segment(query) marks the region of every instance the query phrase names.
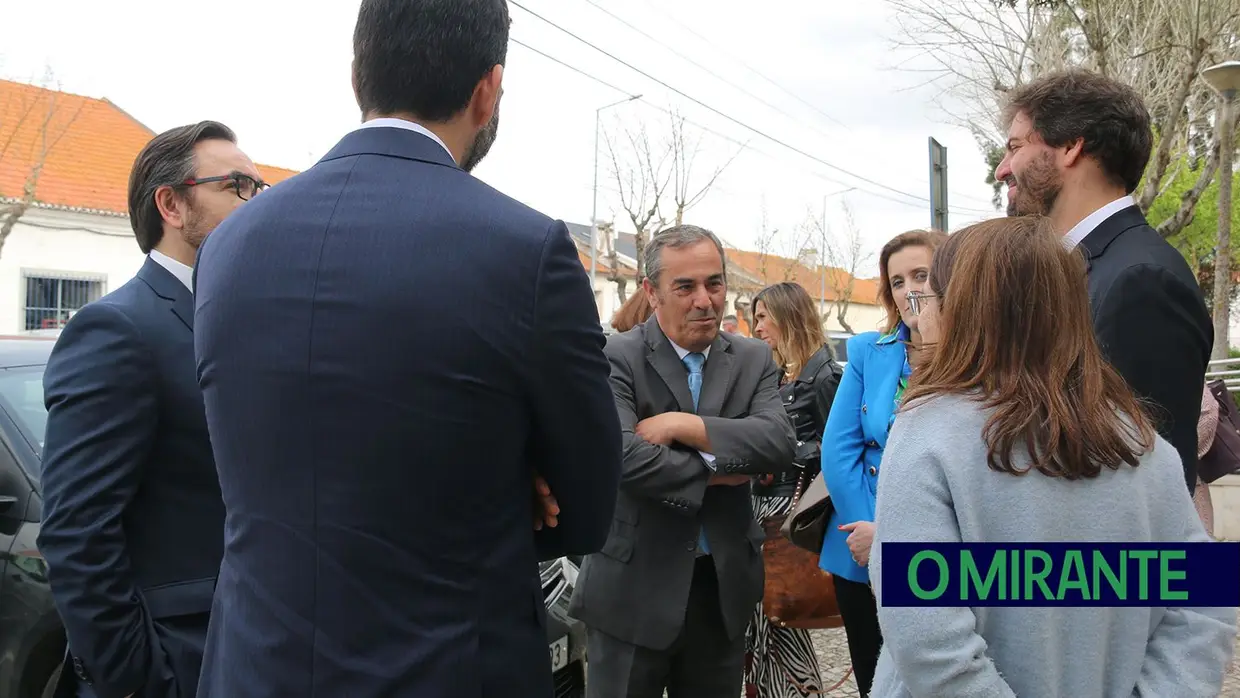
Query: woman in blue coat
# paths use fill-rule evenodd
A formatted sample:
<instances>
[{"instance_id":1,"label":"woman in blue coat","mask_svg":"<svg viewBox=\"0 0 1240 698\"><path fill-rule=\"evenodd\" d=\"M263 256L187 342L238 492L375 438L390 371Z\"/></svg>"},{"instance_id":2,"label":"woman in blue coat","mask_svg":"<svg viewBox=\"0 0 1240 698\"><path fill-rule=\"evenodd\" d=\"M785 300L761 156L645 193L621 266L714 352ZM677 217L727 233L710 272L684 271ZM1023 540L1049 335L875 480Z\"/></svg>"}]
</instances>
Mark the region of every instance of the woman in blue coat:
<instances>
[{"instance_id":1,"label":"woman in blue coat","mask_svg":"<svg viewBox=\"0 0 1240 698\"><path fill-rule=\"evenodd\" d=\"M916 366L920 344L916 315L910 312L906 298L909 291L926 292L933 250L948 238L943 232L911 231L895 236L880 252L880 297L888 315L885 331L864 333L851 338L846 345L848 361L827 421L822 442L822 471L834 508L827 530L820 560L821 569L831 573L847 637L853 672L861 696L868 696L881 644L876 603L870 588L867 568L872 537L877 483L884 446L912 366Z\"/></svg>"}]
</instances>

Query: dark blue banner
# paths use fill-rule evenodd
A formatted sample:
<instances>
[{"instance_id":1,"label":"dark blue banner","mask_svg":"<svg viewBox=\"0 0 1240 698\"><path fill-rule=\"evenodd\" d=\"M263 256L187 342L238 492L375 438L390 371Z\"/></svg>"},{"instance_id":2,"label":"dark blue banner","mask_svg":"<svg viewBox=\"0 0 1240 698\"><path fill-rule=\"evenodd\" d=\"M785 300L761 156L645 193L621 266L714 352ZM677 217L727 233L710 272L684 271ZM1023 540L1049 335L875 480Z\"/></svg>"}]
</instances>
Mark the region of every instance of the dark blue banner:
<instances>
[{"instance_id":1,"label":"dark blue banner","mask_svg":"<svg viewBox=\"0 0 1240 698\"><path fill-rule=\"evenodd\" d=\"M882 569L881 588L883 605L894 607L927 606L1057 606L1240 607L1240 543L1141 544L1064 542L1042 543L911 543L881 542Z\"/></svg>"}]
</instances>

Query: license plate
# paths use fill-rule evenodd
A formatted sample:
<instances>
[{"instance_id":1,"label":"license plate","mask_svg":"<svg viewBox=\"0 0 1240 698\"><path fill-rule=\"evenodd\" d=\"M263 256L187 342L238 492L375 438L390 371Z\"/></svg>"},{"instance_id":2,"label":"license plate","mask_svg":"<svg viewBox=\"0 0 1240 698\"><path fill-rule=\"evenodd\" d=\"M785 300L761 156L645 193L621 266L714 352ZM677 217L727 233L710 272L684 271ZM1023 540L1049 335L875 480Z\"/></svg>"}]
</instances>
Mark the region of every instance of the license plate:
<instances>
[{"instance_id":1,"label":"license plate","mask_svg":"<svg viewBox=\"0 0 1240 698\"><path fill-rule=\"evenodd\" d=\"M549 644L550 660L552 671L557 671L567 666L569 659L568 636L566 635Z\"/></svg>"}]
</instances>

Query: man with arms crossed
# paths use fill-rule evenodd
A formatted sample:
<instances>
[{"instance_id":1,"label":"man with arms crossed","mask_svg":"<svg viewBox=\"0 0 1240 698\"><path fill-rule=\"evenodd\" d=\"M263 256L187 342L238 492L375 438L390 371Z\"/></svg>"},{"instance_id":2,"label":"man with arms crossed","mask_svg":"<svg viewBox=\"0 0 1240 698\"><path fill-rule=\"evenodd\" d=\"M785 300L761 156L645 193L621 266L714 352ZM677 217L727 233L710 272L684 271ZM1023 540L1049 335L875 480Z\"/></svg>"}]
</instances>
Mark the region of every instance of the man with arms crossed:
<instances>
[{"instance_id":1,"label":"man with arms crossed","mask_svg":"<svg viewBox=\"0 0 1240 698\"><path fill-rule=\"evenodd\" d=\"M750 499L749 476L793 468L794 434L778 395L778 371L769 348L761 341L718 332L727 291L724 248L713 232L685 224L656 233L645 248L647 275L643 283L655 313L645 324L610 338L607 347L613 389L623 431L624 456L620 492L611 531L601 552L584 560L569 612L587 624L589 667L587 694L591 698L661 698L666 688L669 698L734 698L740 691L746 626L763 592L762 531L754 520Z\"/></svg>"},{"instance_id":2,"label":"man with arms crossed","mask_svg":"<svg viewBox=\"0 0 1240 698\"><path fill-rule=\"evenodd\" d=\"M587 276L565 226L495 191L469 174L495 140L510 22L505 0L362 0L354 36L353 84L365 124L348 134L315 166L266 193L216 232L199 255L196 344L201 382L227 515L224 555L198 694L199 698L435 698L544 697L553 694L538 559L598 551L613 515L620 467L620 430L608 379L602 329ZM558 500L557 525L539 527L532 479L536 468Z\"/></svg>"},{"instance_id":3,"label":"man with arms crossed","mask_svg":"<svg viewBox=\"0 0 1240 698\"><path fill-rule=\"evenodd\" d=\"M1087 261L1089 289L1095 332L1105 355L1136 393L1149 402L1152 417L1160 432L1179 452L1190 494L1197 482L1197 427L1205 372L1215 335L1198 282L1182 256L1149 225L1131 195L1139 183L1150 156L1153 139L1148 112L1139 95L1128 85L1085 70L1056 72L1018 88L1010 96L1003 118L1010 128L1006 154L994 176L1008 185L1008 215L1044 214L1055 221L1068 246L1079 246Z\"/></svg>"},{"instance_id":4,"label":"man with arms crossed","mask_svg":"<svg viewBox=\"0 0 1240 698\"><path fill-rule=\"evenodd\" d=\"M53 350L44 378L48 418L42 477L44 504L38 547L47 562L50 587L67 633L69 653L56 696L172 698L194 696L223 543L224 511L194 365L192 268L199 245L225 217L265 187L252 161L237 148L233 132L222 124L207 121L158 134L141 152L132 166L129 184L129 215L140 249L149 256L133 280L81 310L67 323Z\"/></svg>"}]
</instances>

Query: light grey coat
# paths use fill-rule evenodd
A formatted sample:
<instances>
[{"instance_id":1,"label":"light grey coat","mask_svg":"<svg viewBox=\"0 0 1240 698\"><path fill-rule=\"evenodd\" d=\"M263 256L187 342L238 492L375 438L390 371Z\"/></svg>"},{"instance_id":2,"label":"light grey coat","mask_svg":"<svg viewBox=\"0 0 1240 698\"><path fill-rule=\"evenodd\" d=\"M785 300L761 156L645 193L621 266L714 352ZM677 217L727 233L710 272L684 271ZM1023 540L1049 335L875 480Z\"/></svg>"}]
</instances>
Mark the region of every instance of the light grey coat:
<instances>
[{"instance_id":1,"label":"light grey coat","mask_svg":"<svg viewBox=\"0 0 1240 698\"><path fill-rule=\"evenodd\" d=\"M1104 469L1098 478L1072 482L1032 472L1020 477L988 469L982 430L989 413L978 402L959 397L939 397L917 403L896 419L883 459L877 493L876 536L871 563L884 642L871 695L875 698L910 696L1060 698L1114 698L1138 696L1165 698L1218 696L1234 644L1238 611L1232 608L902 608L882 606L882 541L997 542L1087 541L1102 542L1204 542L1209 540L1184 485L1178 452L1161 438L1136 468ZM1014 462L1028 464L1023 452Z\"/></svg>"}]
</instances>

